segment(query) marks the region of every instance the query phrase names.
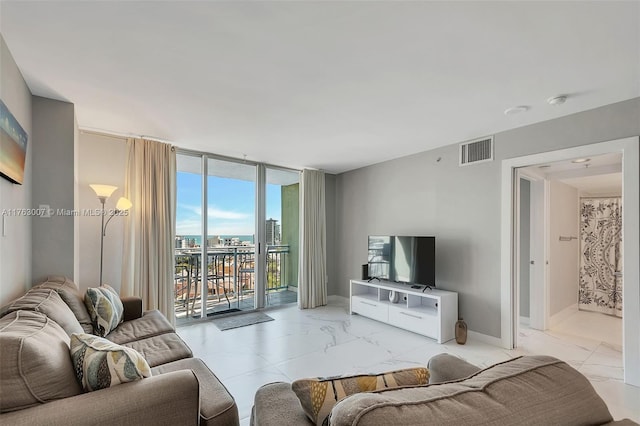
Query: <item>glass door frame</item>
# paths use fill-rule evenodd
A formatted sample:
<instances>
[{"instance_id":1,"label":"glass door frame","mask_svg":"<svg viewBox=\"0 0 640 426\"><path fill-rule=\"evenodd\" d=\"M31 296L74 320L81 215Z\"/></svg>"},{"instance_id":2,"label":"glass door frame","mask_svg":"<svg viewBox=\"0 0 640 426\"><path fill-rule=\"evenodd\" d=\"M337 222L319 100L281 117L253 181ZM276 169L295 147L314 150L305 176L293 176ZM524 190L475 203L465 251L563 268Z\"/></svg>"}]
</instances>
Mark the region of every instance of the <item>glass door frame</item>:
<instances>
[{"instance_id":1,"label":"glass door frame","mask_svg":"<svg viewBox=\"0 0 640 426\"><path fill-rule=\"evenodd\" d=\"M264 190L268 193L269 178L269 172L286 172L297 175L297 180L296 182L299 186L301 182L301 170L269 164L265 164L265 181ZM269 272L269 252L267 251L264 263L265 267L264 287L265 307L279 306L281 304L274 304L270 303L269 294L268 296L269 288L268 278ZM265 243L264 247L268 248L267 241L266 223L267 211L269 207L269 203L268 194L265 197L265 216L262 222L265 227L264 239ZM281 210L280 223L281 231L282 231L290 224L284 222L282 201L280 206ZM297 269L300 263L300 253L299 246L297 250L298 256L298 260L295 264ZM299 287L299 276L296 272L297 281L296 296L296 301L298 296L297 291ZM300 211L300 200L298 200L298 228L300 219L299 215ZM281 274L280 279L283 283L286 278L286 274ZM298 243L300 238L299 230L299 228L297 234ZM287 281L287 290L291 291L289 286ZM298 189L298 199L299 197L300 186Z\"/></svg>"}]
</instances>

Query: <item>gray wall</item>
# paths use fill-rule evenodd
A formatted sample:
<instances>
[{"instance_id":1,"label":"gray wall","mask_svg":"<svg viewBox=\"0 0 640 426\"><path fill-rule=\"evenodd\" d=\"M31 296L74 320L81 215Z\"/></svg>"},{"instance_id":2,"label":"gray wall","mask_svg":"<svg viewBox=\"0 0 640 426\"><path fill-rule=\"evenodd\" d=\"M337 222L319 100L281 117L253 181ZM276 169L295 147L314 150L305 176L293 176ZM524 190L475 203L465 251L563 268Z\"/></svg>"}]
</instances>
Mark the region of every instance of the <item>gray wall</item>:
<instances>
[{"instance_id":1,"label":"gray wall","mask_svg":"<svg viewBox=\"0 0 640 426\"><path fill-rule=\"evenodd\" d=\"M640 135L640 97L630 100L540 123L495 134L495 161L459 168L457 162L458 148L456 144L363 168L338 175L336 181L336 247L337 279L329 289L332 294L349 295L349 278L359 277L361 264L366 263L367 234L419 234L436 236L437 287L459 292L459 312L471 330L500 338L501 307L500 302L500 245L501 163L503 159Z\"/></svg>"},{"instance_id":2,"label":"gray wall","mask_svg":"<svg viewBox=\"0 0 640 426\"><path fill-rule=\"evenodd\" d=\"M326 244L327 266L327 276L328 282L327 289L328 295L334 295L339 294L340 284L337 271L336 228L336 175L325 174L325 194L326 216Z\"/></svg>"},{"instance_id":3,"label":"gray wall","mask_svg":"<svg viewBox=\"0 0 640 426\"><path fill-rule=\"evenodd\" d=\"M530 181L524 179L520 179L520 290L520 317L528 318L530 314L529 306L530 302L530 253Z\"/></svg>"},{"instance_id":4,"label":"gray wall","mask_svg":"<svg viewBox=\"0 0 640 426\"><path fill-rule=\"evenodd\" d=\"M32 158L33 147L32 142L32 96L4 40L0 34L0 98L23 128L28 135L26 165L23 185L14 184L0 177L0 211L15 209L27 209L31 207L32 176L33 163ZM30 217L5 215L5 222L6 235L2 235L0 222L0 306L18 296L31 286L31 232L32 226Z\"/></svg>"},{"instance_id":5,"label":"gray wall","mask_svg":"<svg viewBox=\"0 0 640 426\"><path fill-rule=\"evenodd\" d=\"M95 193L88 185L93 184L105 184L119 187L104 204L107 210L114 209L119 198L124 195L124 184L125 180L127 151L126 139L117 137L105 136L84 132L80 132L80 138L78 148L78 196L77 201L80 211L100 209L101 205ZM100 240L101 219L99 215L82 215L78 218L79 226L79 275L76 281L81 290L99 285ZM124 217L115 217L109 222L104 242L104 256L103 281L118 290L121 286L123 243L124 239Z\"/></svg>"},{"instance_id":6,"label":"gray wall","mask_svg":"<svg viewBox=\"0 0 640 426\"><path fill-rule=\"evenodd\" d=\"M58 209L75 211L75 171L76 124L73 104L65 102L34 96L32 102L33 136L31 145L33 149L32 166L32 177L33 181L32 202L33 206L48 205L55 211L49 218L35 217L32 221L32 278L37 281L49 275L64 275L75 279L75 222L78 216L58 214Z\"/></svg>"},{"instance_id":7,"label":"gray wall","mask_svg":"<svg viewBox=\"0 0 640 426\"><path fill-rule=\"evenodd\" d=\"M550 181L549 206L549 288L549 298L550 302L549 311L550 316L557 314L565 309L578 303L579 277L579 250L580 240L576 239L569 241L560 241L559 236L579 238L580 214L579 198L577 189L558 181Z\"/></svg>"}]
</instances>

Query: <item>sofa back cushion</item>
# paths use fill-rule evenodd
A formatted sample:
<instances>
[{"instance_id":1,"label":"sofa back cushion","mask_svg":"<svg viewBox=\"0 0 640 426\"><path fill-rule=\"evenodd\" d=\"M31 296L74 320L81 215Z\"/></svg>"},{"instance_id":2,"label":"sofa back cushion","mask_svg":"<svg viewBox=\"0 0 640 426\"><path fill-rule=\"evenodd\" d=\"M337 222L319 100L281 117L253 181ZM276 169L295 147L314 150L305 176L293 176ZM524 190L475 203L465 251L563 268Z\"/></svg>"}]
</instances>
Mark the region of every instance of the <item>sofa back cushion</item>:
<instances>
[{"instance_id":1,"label":"sofa back cushion","mask_svg":"<svg viewBox=\"0 0 640 426\"><path fill-rule=\"evenodd\" d=\"M331 426L377 424L426 424L449 425L505 424L531 425L554 424L572 425L587 424L604 424L613 420L603 401L586 378L567 364L555 358L546 356L527 356L494 365L460 381L429 385L423 387L387 390L350 396L336 405L331 413Z\"/></svg>"},{"instance_id":2,"label":"sofa back cushion","mask_svg":"<svg viewBox=\"0 0 640 426\"><path fill-rule=\"evenodd\" d=\"M83 332L82 327L69 307L55 290L44 288L33 288L24 295L7 306L7 313L24 310L41 312L62 327L68 335Z\"/></svg>"},{"instance_id":3,"label":"sofa back cushion","mask_svg":"<svg viewBox=\"0 0 640 426\"><path fill-rule=\"evenodd\" d=\"M74 282L68 278L63 276L48 276L45 280L34 287L35 288L46 288L56 290L62 299L69 307L80 324L85 333L93 333L93 325L89 314L85 306L83 295L79 290L78 286Z\"/></svg>"},{"instance_id":4,"label":"sofa back cushion","mask_svg":"<svg viewBox=\"0 0 640 426\"><path fill-rule=\"evenodd\" d=\"M42 313L34 311L14 311L0 319L0 412L14 411L49 401L81 394L82 390L76 379L69 352L69 337L61 327Z\"/></svg>"}]
</instances>

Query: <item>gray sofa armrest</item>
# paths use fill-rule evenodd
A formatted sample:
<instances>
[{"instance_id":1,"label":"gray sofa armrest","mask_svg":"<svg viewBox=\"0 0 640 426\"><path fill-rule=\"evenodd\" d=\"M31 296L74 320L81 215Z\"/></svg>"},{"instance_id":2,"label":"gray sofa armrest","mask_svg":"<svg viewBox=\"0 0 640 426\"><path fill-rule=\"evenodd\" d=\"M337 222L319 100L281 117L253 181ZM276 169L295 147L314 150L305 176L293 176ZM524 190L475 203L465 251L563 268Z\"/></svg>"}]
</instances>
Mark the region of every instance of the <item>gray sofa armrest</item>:
<instances>
[{"instance_id":1,"label":"gray sofa armrest","mask_svg":"<svg viewBox=\"0 0 640 426\"><path fill-rule=\"evenodd\" d=\"M150 377L137 381L54 401L17 411L0 414L0 424L13 425L40 425L55 426L78 425L199 425L199 390L198 381L191 370L183 370Z\"/></svg>"},{"instance_id":2,"label":"gray sofa armrest","mask_svg":"<svg viewBox=\"0 0 640 426\"><path fill-rule=\"evenodd\" d=\"M312 426L314 425L306 416L296 395L293 391L290 383L277 382L264 385L258 389L255 395L254 404L252 411L250 423L251 426L279 426L290 425L303 426L307 425Z\"/></svg>"},{"instance_id":3,"label":"gray sofa armrest","mask_svg":"<svg viewBox=\"0 0 640 426\"><path fill-rule=\"evenodd\" d=\"M138 297L132 296L125 297L120 297L124 307L124 315L123 317L124 321L128 321L142 317L143 312L142 299Z\"/></svg>"},{"instance_id":4,"label":"gray sofa armrest","mask_svg":"<svg viewBox=\"0 0 640 426\"><path fill-rule=\"evenodd\" d=\"M434 356L428 361L428 367L430 375L429 384L439 383L462 379L481 370L480 368L459 358L446 353L442 353Z\"/></svg>"}]
</instances>

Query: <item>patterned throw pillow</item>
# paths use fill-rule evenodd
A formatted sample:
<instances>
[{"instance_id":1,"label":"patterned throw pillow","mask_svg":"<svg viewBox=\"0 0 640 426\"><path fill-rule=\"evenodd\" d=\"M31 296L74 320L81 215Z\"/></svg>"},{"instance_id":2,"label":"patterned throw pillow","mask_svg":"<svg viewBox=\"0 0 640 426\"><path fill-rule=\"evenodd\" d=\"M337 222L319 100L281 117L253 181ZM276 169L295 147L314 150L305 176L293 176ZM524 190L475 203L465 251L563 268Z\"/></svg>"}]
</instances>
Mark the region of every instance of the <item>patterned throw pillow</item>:
<instances>
[{"instance_id":1,"label":"patterned throw pillow","mask_svg":"<svg viewBox=\"0 0 640 426\"><path fill-rule=\"evenodd\" d=\"M70 344L70 352L77 378L85 391L93 391L136 380L151 376L150 367L142 355L134 349L121 346L100 337L83 333L71 335Z\"/></svg>"},{"instance_id":2,"label":"patterned throw pillow","mask_svg":"<svg viewBox=\"0 0 640 426\"><path fill-rule=\"evenodd\" d=\"M292 389L297 395L306 414L313 423L319 426L324 424L334 405L343 398L357 393L404 386L424 385L428 383L429 375L427 368L413 368L372 375L364 375L324 378L303 379L292 382Z\"/></svg>"},{"instance_id":3,"label":"patterned throw pillow","mask_svg":"<svg viewBox=\"0 0 640 426\"><path fill-rule=\"evenodd\" d=\"M107 284L102 287L92 288L87 289L84 301L92 321L94 329L94 334L103 337L113 330L123 321L124 307L116 291Z\"/></svg>"}]
</instances>

